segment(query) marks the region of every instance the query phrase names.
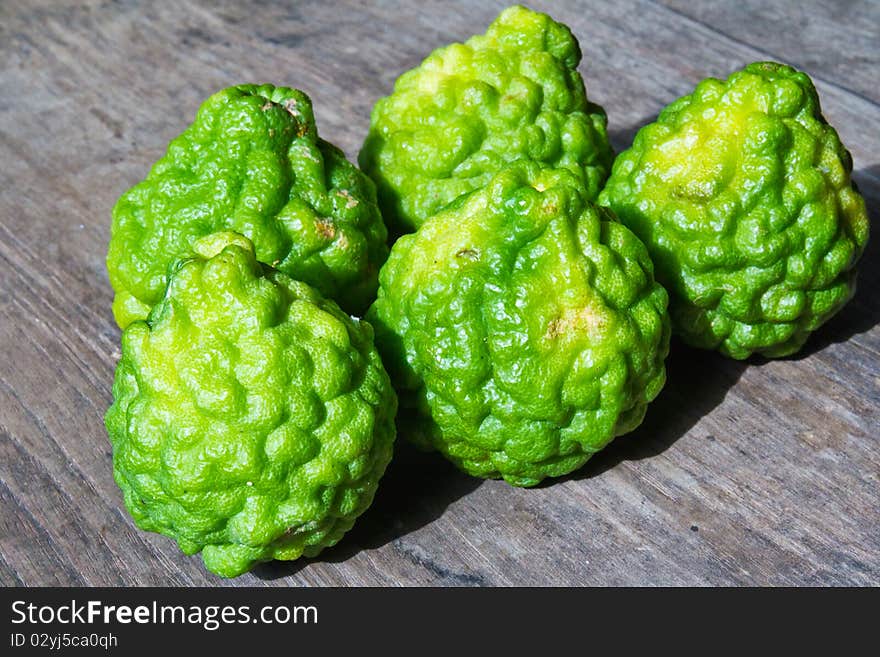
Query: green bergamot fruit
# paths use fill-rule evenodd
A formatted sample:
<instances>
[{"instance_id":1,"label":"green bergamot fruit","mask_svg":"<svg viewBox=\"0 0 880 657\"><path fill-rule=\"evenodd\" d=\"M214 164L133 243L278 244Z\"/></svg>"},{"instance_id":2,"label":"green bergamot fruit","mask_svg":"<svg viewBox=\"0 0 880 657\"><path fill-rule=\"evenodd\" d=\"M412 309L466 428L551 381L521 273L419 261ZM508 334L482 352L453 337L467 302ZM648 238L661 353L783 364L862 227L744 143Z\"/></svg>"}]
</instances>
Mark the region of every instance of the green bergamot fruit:
<instances>
[{"instance_id":1,"label":"green bergamot fruit","mask_svg":"<svg viewBox=\"0 0 880 657\"><path fill-rule=\"evenodd\" d=\"M648 404L663 387L670 334L666 292L653 278L652 265L644 245L609 212L587 201L578 175L522 161L499 173L486 185L425 222L416 233L399 238L380 274L379 296L367 315L375 327L377 345L401 397L399 431L424 446L436 448L463 470L479 477L502 478L515 486L532 486L549 476L560 476L577 469L612 439L639 426Z\"/></svg>"},{"instance_id":2,"label":"green bergamot fruit","mask_svg":"<svg viewBox=\"0 0 880 657\"><path fill-rule=\"evenodd\" d=\"M114 476L123 492L126 505L139 527L172 537L187 555L201 551L207 569L226 577L236 576L260 561L312 556L337 542L370 504L393 450L396 398L373 343L371 326L348 316L309 286L257 262L250 241L234 232L204 236L194 244L195 255L172 266L167 291L145 321L133 321L123 333L122 352L113 387L114 401L105 418L113 452Z\"/></svg>"},{"instance_id":3,"label":"green bergamot fruit","mask_svg":"<svg viewBox=\"0 0 880 657\"><path fill-rule=\"evenodd\" d=\"M587 100L583 80L576 69L582 57L578 43L568 28L547 16L515 5L501 13L485 34L434 51L421 65L399 77L391 95L380 100L373 109L370 130L359 157L361 168L376 181L380 205L392 232L408 233L459 196L485 186L492 176L507 164L520 159L530 159L551 167L566 168L578 176L589 200L595 199L610 170L613 155L606 133L606 117L603 109Z\"/></svg>"},{"instance_id":4,"label":"green bergamot fruit","mask_svg":"<svg viewBox=\"0 0 880 657\"><path fill-rule=\"evenodd\" d=\"M665 107L656 121L639 131L631 148L619 156L599 202L610 207L647 245L655 265L657 278L669 291L673 329L688 343L742 360L754 352L770 357L786 356L799 350L809 335L842 307L855 291L856 265L868 238L868 220L864 201L851 182L852 158L822 114L817 93L808 75L779 63L754 63L723 81L711 78L699 83L694 92Z\"/></svg>"},{"instance_id":5,"label":"green bergamot fruit","mask_svg":"<svg viewBox=\"0 0 880 657\"><path fill-rule=\"evenodd\" d=\"M193 241L217 231L232 230L252 240L259 260L313 286L350 313L361 314L375 297L378 270L387 255L387 232L378 208L373 183L343 156L341 150L318 138L310 99L301 91L268 85L238 85L218 92L201 105L194 123L170 143L166 154L155 164L146 179L126 192L115 205L106 267L116 294L112 310L120 327L145 317L165 291L168 265L191 254Z\"/></svg>"}]
</instances>

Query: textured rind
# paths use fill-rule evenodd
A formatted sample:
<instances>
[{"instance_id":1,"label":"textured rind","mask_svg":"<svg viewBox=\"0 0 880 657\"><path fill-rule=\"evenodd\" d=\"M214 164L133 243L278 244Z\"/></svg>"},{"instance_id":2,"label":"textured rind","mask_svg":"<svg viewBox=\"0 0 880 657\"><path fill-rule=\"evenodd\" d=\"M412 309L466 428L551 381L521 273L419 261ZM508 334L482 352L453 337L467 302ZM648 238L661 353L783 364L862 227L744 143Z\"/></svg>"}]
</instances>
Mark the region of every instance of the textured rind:
<instances>
[{"instance_id":1,"label":"textured rind","mask_svg":"<svg viewBox=\"0 0 880 657\"><path fill-rule=\"evenodd\" d=\"M195 243L202 255L176 264L166 295L146 320L133 322L123 333L122 352L113 387L114 402L104 418L113 448L114 475L137 526L173 537L186 554L201 552L207 568L225 578L238 575L260 561L311 556L336 543L371 502L379 480L392 456L396 397L373 343L370 324L351 318L309 286L256 262L250 242L234 234L219 234Z\"/></svg>"},{"instance_id":2,"label":"textured rind","mask_svg":"<svg viewBox=\"0 0 880 657\"><path fill-rule=\"evenodd\" d=\"M670 334L666 291L654 281L651 262L644 245L607 210L586 202L578 178L566 170L548 170L535 163L520 162L496 175L489 184L427 221L416 233L399 238L380 274L380 294L367 315L376 329L376 343L400 396L399 431L423 446L436 448L465 471L479 477L502 478L516 486L532 486L549 476L559 476L575 470L616 436L632 430L642 421L647 405L663 387Z\"/></svg>"},{"instance_id":3,"label":"textured rind","mask_svg":"<svg viewBox=\"0 0 880 657\"><path fill-rule=\"evenodd\" d=\"M339 149L318 138L309 98L302 91L268 85L240 85L217 92L200 107L194 123L169 144L166 154L155 164L146 179L123 194L115 206L107 262L110 279L116 293L113 310L120 328L145 317L164 292L168 266L178 258L190 256L194 240L219 230L233 230L252 239L259 260L313 286L351 313L361 314L375 297L378 270L387 255L387 231L379 211L372 181L347 160Z\"/></svg>"},{"instance_id":4,"label":"textured rind","mask_svg":"<svg viewBox=\"0 0 880 657\"><path fill-rule=\"evenodd\" d=\"M855 290L856 264L866 245L870 229L864 201L851 182L852 159L834 130L823 118L816 90L806 74L773 62L758 62L732 75L725 81L710 78L700 83L692 94L675 101L637 135L631 149L619 155L599 202L612 208L621 220L644 240L654 260L657 278L668 289L674 330L689 344L743 359L754 353L777 358L798 351L810 334L847 303Z\"/></svg>"},{"instance_id":5,"label":"textured rind","mask_svg":"<svg viewBox=\"0 0 880 657\"><path fill-rule=\"evenodd\" d=\"M558 168L567 168L579 176L590 200L595 199L610 170L613 154L606 132L605 110L587 100L583 81L577 70L581 57L580 47L568 28L545 15L515 5L501 13L484 35L437 49L421 65L399 77L391 95L378 101L373 110L370 130L359 157L361 168L376 181L380 205L391 230L398 234L412 231L426 219L463 194L484 186L499 169L518 159L528 159Z\"/></svg>"}]
</instances>

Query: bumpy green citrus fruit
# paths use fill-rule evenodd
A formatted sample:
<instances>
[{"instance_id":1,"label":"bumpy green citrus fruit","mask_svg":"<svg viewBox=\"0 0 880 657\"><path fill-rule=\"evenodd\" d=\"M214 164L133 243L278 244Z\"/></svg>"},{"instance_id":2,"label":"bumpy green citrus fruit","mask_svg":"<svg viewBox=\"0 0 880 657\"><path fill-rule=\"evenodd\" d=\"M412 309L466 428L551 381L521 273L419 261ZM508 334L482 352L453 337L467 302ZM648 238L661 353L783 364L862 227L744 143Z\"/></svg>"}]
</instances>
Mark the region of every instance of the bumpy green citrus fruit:
<instances>
[{"instance_id":1,"label":"bumpy green citrus fruit","mask_svg":"<svg viewBox=\"0 0 880 657\"><path fill-rule=\"evenodd\" d=\"M524 157L556 168L567 168L577 175L591 200L596 197L609 172L613 155L606 133L606 117L602 108L587 101L583 80L577 70L581 55L578 43L568 28L545 15L515 5L501 13L485 34L436 50L421 65L398 78L392 95L379 101L373 109L370 131L359 157L361 168L376 181L381 209L393 232L407 233L459 196L484 186L504 165Z\"/></svg>"},{"instance_id":2,"label":"bumpy green citrus fruit","mask_svg":"<svg viewBox=\"0 0 880 657\"><path fill-rule=\"evenodd\" d=\"M311 556L337 542L369 504L393 451L396 398L373 343L370 325L351 318L311 287L256 262L251 242L233 232L204 236L193 244L196 255L173 266L167 292L145 321L134 321L122 334L122 352L113 387L114 401L105 418L113 450L114 475L137 526L172 537L187 555L201 551L206 567L221 576L236 576L260 561Z\"/></svg>"},{"instance_id":3,"label":"bumpy green citrus fruit","mask_svg":"<svg viewBox=\"0 0 880 657\"><path fill-rule=\"evenodd\" d=\"M373 183L346 159L340 150L318 138L309 97L297 90L269 85L239 85L214 94L200 107L194 123L170 143L166 154L156 163L146 179L126 192L115 205L107 264L110 280L116 292L113 308L119 326L145 317L164 292L168 265L191 254L193 241L219 230L234 230L252 240L259 260L313 286L352 313L361 314L375 297L378 270L387 255L387 232L378 209Z\"/></svg>"},{"instance_id":4,"label":"bumpy green citrus fruit","mask_svg":"<svg viewBox=\"0 0 880 657\"><path fill-rule=\"evenodd\" d=\"M665 107L656 122L640 130L631 149L619 155L599 202L612 208L623 222L645 241L654 261L658 280L668 288L673 328L688 342L741 360L756 352L772 358L797 352L811 333L839 310L854 293L857 262L868 239L868 221L864 201L851 182L852 158L822 114L816 91L808 75L778 63L754 63L723 81L711 78L699 83L694 92Z\"/></svg>"},{"instance_id":5,"label":"bumpy green citrus fruit","mask_svg":"<svg viewBox=\"0 0 880 657\"><path fill-rule=\"evenodd\" d=\"M463 470L480 477L502 477L513 485L530 486L549 476L559 476L578 468L615 437L636 427L664 383L669 334L666 291L655 282L645 246L608 211L586 201L579 177L566 170L548 170L535 163L520 162L496 175L485 188L474 192L424 223L416 233L399 238L380 274L379 297L367 315L376 327L376 342L401 396L400 431L422 445L436 447Z\"/></svg>"}]
</instances>

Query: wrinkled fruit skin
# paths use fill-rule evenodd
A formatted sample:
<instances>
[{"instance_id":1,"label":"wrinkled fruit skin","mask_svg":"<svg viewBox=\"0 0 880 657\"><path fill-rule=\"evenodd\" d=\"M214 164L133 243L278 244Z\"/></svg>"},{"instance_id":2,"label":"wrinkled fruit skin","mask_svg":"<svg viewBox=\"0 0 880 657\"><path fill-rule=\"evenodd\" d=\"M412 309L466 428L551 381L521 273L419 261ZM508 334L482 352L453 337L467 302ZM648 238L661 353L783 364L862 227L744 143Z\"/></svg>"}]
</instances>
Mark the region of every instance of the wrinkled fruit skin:
<instances>
[{"instance_id":1,"label":"wrinkled fruit skin","mask_svg":"<svg viewBox=\"0 0 880 657\"><path fill-rule=\"evenodd\" d=\"M191 255L194 240L222 229L244 234L254 243L258 259L297 279L311 284L350 313L361 315L375 297L378 270L387 255L387 233L376 202L374 185L336 147L318 138L309 98L298 90L268 85L241 85L225 89L209 98L201 107L193 124L171 142L166 153L154 166L146 179L126 192L114 207L107 266L116 295L112 309L120 328L144 317L164 293L168 266L176 260Z\"/></svg>"},{"instance_id":2,"label":"wrinkled fruit skin","mask_svg":"<svg viewBox=\"0 0 880 657\"><path fill-rule=\"evenodd\" d=\"M653 259L658 280L668 289L674 330L693 346L717 350L739 360L755 353L777 358L797 352L810 334L840 309L855 292L856 263L868 240L868 220L864 201L851 183L852 158L821 114L817 93L808 76L789 67L768 62L752 64L723 81L711 78L699 83L694 92L665 107L656 122L640 130L631 149L619 155L600 200L646 243Z\"/></svg>"},{"instance_id":3,"label":"wrinkled fruit skin","mask_svg":"<svg viewBox=\"0 0 880 657\"><path fill-rule=\"evenodd\" d=\"M167 294L146 320L133 322L122 334L122 352L113 387L114 402L104 419L113 448L114 475L137 526L173 537L187 555L201 551L207 569L229 578L248 570L255 562L311 556L336 543L371 502L378 483L392 455L396 398L373 343L370 325L351 318L309 286L257 263L248 240L229 232L202 238L194 248L203 255L179 262L172 271Z\"/></svg>"},{"instance_id":4,"label":"wrinkled fruit skin","mask_svg":"<svg viewBox=\"0 0 880 657\"><path fill-rule=\"evenodd\" d=\"M479 477L502 478L516 486L532 486L549 476L560 476L578 468L616 436L635 429L664 383L669 337L666 290L655 283L646 247L607 211L586 201L577 177L566 170L549 170L524 161L498 174L485 189L476 191L396 242L380 275L379 297L367 315L376 329L377 345L401 397L400 431L424 446L435 447L466 472Z\"/></svg>"},{"instance_id":5,"label":"wrinkled fruit skin","mask_svg":"<svg viewBox=\"0 0 880 657\"><path fill-rule=\"evenodd\" d=\"M549 16L516 6L503 11L485 34L436 50L419 66L398 78L391 96L381 99L373 108L370 131L358 159L362 168L377 184L380 206L393 234L409 232L461 195L482 187L505 165L519 159L530 159L552 167L568 169L580 177L589 199L594 200L610 171L613 154L606 133L606 117L603 108L589 102L577 67L582 55L577 41L566 26L553 21Z\"/></svg>"}]
</instances>

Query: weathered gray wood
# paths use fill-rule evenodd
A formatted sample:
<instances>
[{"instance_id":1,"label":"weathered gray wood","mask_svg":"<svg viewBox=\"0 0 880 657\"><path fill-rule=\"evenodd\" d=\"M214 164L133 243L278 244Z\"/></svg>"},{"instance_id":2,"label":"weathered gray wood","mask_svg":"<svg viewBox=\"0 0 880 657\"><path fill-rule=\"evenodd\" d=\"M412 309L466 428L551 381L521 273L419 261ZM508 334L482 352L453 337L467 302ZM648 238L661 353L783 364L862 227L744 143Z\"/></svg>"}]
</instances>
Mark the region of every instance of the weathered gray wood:
<instances>
[{"instance_id":1,"label":"weathered gray wood","mask_svg":"<svg viewBox=\"0 0 880 657\"><path fill-rule=\"evenodd\" d=\"M263 566L232 582L217 580L165 538L135 529L113 481L102 415L108 405L119 335L110 313L111 292L103 262L109 231L109 210L120 193L139 180L208 94L231 83L264 80L301 87L313 97L322 134L354 157L368 125L369 110L400 72L418 63L430 49L482 29L504 5L499 2L207 2L59 2L16 0L0 3L0 541L0 584L446 585L575 584L880 584L880 327L880 241L876 236L865 257L859 292L851 304L810 342L804 354L789 360L740 364L674 344L667 387L636 434L620 439L573 477L529 491L465 477L439 458L402 447L371 508L344 542L315 560ZM607 108L616 147L627 147L634 130L706 75L724 76L748 61L775 57L803 67L816 78L826 113L854 154L856 176L875 218L880 202L880 107L877 3L727 3L533 2L570 25L582 42L588 93Z\"/></svg>"},{"instance_id":2,"label":"weathered gray wood","mask_svg":"<svg viewBox=\"0 0 880 657\"><path fill-rule=\"evenodd\" d=\"M709 29L765 53L767 58L776 58L820 76L828 83L837 85L876 102L880 101L880 90L877 83L876 50L880 37L880 2L844 1L772 2L753 0L687 2L683 0L662 0L663 4Z\"/></svg>"}]
</instances>

